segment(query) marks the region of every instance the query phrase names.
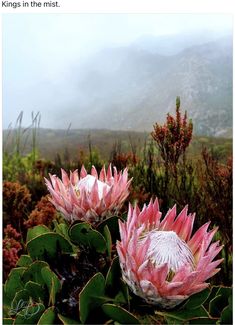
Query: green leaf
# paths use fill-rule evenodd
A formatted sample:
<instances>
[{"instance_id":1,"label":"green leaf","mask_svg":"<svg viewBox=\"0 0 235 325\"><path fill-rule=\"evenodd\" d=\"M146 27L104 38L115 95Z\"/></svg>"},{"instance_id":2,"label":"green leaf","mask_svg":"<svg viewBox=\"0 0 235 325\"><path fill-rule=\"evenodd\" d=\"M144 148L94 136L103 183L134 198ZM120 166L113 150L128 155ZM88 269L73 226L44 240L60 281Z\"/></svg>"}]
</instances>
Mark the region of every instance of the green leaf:
<instances>
[{"instance_id":1,"label":"green leaf","mask_svg":"<svg viewBox=\"0 0 235 325\"><path fill-rule=\"evenodd\" d=\"M50 304L54 305L56 300L56 295L61 289L61 284L56 274L47 266L42 269L41 272L43 279L48 289L49 293L49 306Z\"/></svg>"},{"instance_id":2,"label":"green leaf","mask_svg":"<svg viewBox=\"0 0 235 325\"><path fill-rule=\"evenodd\" d=\"M183 323L179 323L179 321L173 318L171 318L165 317L165 320L168 325L178 325Z\"/></svg>"},{"instance_id":3,"label":"green leaf","mask_svg":"<svg viewBox=\"0 0 235 325\"><path fill-rule=\"evenodd\" d=\"M24 267L20 267L12 269L4 286L4 292L8 299L12 300L14 297L16 292L23 289L24 287L24 285L22 281L22 276L23 272L27 269ZM4 302L5 304L5 300L4 298Z\"/></svg>"},{"instance_id":4,"label":"green leaf","mask_svg":"<svg viewBox=\"0 0 235 325\"><path fill-rule=\"evenodd\" d=\"M3 325L12 325L14 321L14 319L10 318L3 318Z\"/></svg>"},{"instance_id":5,"label":"green leaf","mask_svg":"<svg viewBox=\"0 0 235 325\"><path fill-rule=\"evenodd\" d=\"M35 261L25 270L22 276L22 281L25 283L32 281L42 285L45 285L44 280L41 274L41 269L49 265L47 263L43 261Z\"/></svg>"},{"instance_id":6,"label":"green leaf","mask_svg":"<svg viewBox=\"0 0 235 325\"><path fill-rule=\"evenodd\" d=\"M125 304L127 302L126 299L126 298L123 292L121 291L119 291L115 297L114 300L115 304Z\"/></svg>"},{"instance_id":7,"label":"green leaf","mask_svg":"<svg viewBox=\"0 0 235 325\"><path fill-rule=\"evenodd\" d=\"M20 310L24 308L26 304L28 306L30 298L29 294L27 290L24 289L17 292L16 293L11 305L11 307L9 311L9 316L13 316L17 314Z\"/></svg>"},{"instance_id":8,"label":"green leaf","mask_svg":"<svg viewBox=\"0 0 235 325\"><path fill-rule=\"evenodd\" d=\"M232 292L232 288L226 287L220 287L218 291L217 290L217 294L214 299L211 300L209 304L209 312L211 316L216 317L220 317L220 315L222 311L229 303L229 297L231 296Z\"/></svg>"},{"instance_id":9,"label":"green leaf","mask_svg":"<svg viewBox=\"0 0 235 325\"><path fill-rule=\"evenodd\" d=\"M43 313L45 309L44 305L42 304L33 304L29 305L18 313L15 320L14 325L30 324L31 325L37 323Z\"/></svg>"},{"instance_id":10,"label":"green leaf","mask_svg":"<svg viewBox=\"0 0 235 325\"><path fill-rule=\"evenodd\" d=\"M71 227L69 231L70 237L73 242L77 244L87 246L91 248L94 248L97 252L102 253L106 252L106 241L102 234L99 232L93 229L90 224L82 222L76 224L72 226Z\"/></svg>"},{"instance_id":11,"label":"green leaf","mask_svg":"<svg viewBox=\"0 0 235 325\"><path fill-rule=\"evenodd\" d=\"M125 298L126 302L128 306L129 309L130 307L130 300L129 289L126 283L121 279L121 288L123 295Z\"/></svg>"},{"instance_id":12,"label":"green leaf","mask_svg":"<svg viewBox=\"0 0 235 325\"><path fill-rule=\"evenodd\" d=\"M29 255L21 255L19 259L16 264L16 266L25 267L29 266L33 261Z\"/></svg>"},{"instance_id":13,"label":"green leaf","mask_svg":"<svg viewBox=\"0 0 235 325\"><path fill-rule=\"evenodd\" d=\"M184 321L189 320L194 318L203 317L209 317L209 316L205 309L201 306L199 307L191 310L185 309L186 310L181 310L170 312L162 312L156 311L155 313L166 318L171 318L175 319L179 321Z\"/></svg>"},{"instance_id":14,"label":"green leaf","mask_svg":"<svg viewBox=\"0 0 235 325\"><path fill-rule=\"evenodd\" d=\"M54 324L54 323L56 316L54 309L56 308L52 307L49 307L51 308L46 309L44 312L41 316L37 324L38 325L47 325Z\"/></svg>"},{"instance_id":15,"label":"green leaf","mask_svg":"<svg viewBox=\"0 0 235 325\"><path fill-rule=\"evenodd\" d=\"M121 270L120 269L119 259L117 255L112 261L111 265L107 273L105 284L106 289L109 293L113 293L114 294L119 291L120 287Z\"/></svg>"},{"instance_id":16,"label":"green leaf","mask_svg":"<svg viewBox=\"0 0 235 325\"><path fill-rule=\"evenodd\" d=\"M105 289L105 280L102 274L101 273L97 273L89 280L79 295L79 301L80 319L83 324L85 323L88 318L89 314L103 303L105 299L104 297Z\"/></svg>"},{"instance_id":17,"label":"green leaf","mask_svg":"<svg viewBox=\"0 0 235 325\"><path fill-rule=\"evenodd\" d=\"M56 233L57 233L63 236L69 241L70 241L69 235L68 233L69 229L67 224L63 223L58 224L58 223L55 219L53 222L55 227Z\"/></svg>"},{"instance_id":18,"label":"green leaf","mask_svg":"<svg viewBox=\"0 0 235 325\"><path fill-rule=\"evenodd\" d=\"M224 308L221 314L220 320L220 324L222 325L223 324L233 324L233 311L231 307L229 306L228 306Z\"/></svg>"},{"instance_id":19,"label":"green leaf","mask_svg":"<svg viewBox=\"0 0 235 325\"><path fill-rule=\"evenodd\" d=\"M217 296L215 298L210 301L209 306L209 314L213 317L220 317L221 310L221 306L220 304L223 299L221 295Z\"/></svg>"},{"instance_id":20,"label":"green leaf","mask_svg":"<svg viewBox=\"0 0 235 325\"><path fill-rule=\"evenodd\" d=\"M39 284L35 282L31 281L30 281L26 283L24 288L29 292L30 298L31 296L33 300L37 302L41 302L44 301L45 297L45 291L42 285Z\"/></svg>"},{"instance_id":21,"label":"green leaf","mask_svg":"<svg viewBox=\"0 0 235 325\"><path fill-rule=\"evenodd\" d=\"M4 318L9 318L9 312L12 300L13 299L9 299L9 298L6 294L4 290L4 285L3 287L3 291L2 289L3 295L3 304L2 313Z\"/></svg>"},{"instance_id":22,"label":"green leaf","mask_svg":"<svg viewBox=\"0 0 235 325\"><path fill-rule=\"evenodd\" d=\"M107 316L111 318L111 319L120 323L121 324L140 324L139 320L132 314L123 308L114 304L106 303L102 305L102 309Z\"/></svg>"},{"instance_id":23,"label":"green leaf","mask_svg":"<svg viewBox=\"0 0 235 325\"><path fill-rule=\"evenodd\" d=\"M38 225L34 227L29 229L27 233L27 235L26 242L27 242L42 234L50 232L50 229L44 225Z\"/></svg>"},{"instance_id":24,"label":"green leaf","mask_svg":"<svg viewBox=\"0 0 235 325\"><path fill-rule=\"evenodd\" d=\"M29 253L30 256L34 259L43 259L41 260L50 259L56 259L58 254L58 250L63 252L68 253L74 252L73 251L71 244L62 236L56 233L52 232L48 232L36 237L28 242L27 245L27 249Z\"/></svg>"},{"instance_id":25,"label":"green leaf","mask_svg":"<svg viewBox=\"0 0 235 325\"><path fill-rule=\"evenodd\" d=\"M111 265L107 273L106 277L105 286L107 294L114 298L115 303L119 304L120 303L127 303L129 307L129 294L128 287L123 281L121 278L121 272L120 268L119 259L117 255L112 261Z\"/></svg>"},{"instance_id":26,"label":"green leaf","mask_svg":"<svg viewBox=\"0 0 235 325\"><path fill-rule=\"evenodd\" d=\"M107 225L104 228L103 232L104 236L104 237L106 240L106 244L108 256L109 260L111 260L112 244L112 239L111 234Z\"/></svg>"},{"instance_id":27,"label":"green leaf","mask_svg":"<svg viewBox=\"0 0 235 325\"><path fill-rule=\"evenodd\" d=\"M125 221L127 221L127 219L128 213L124 213L123 215L122 213L121 219Z\"/></svg>"},{"instance_id":28,"label":"green leaf","mask_svg":"<svg viewBox=\"0 0 235 325\"><path fill-rule=\"evenodd\" d=\"M182 307L181 309L193 309L197 308L202 305L203 305L205 301L206 301L210 294L210 290L211 289L207 288L206 289L198 293L191 296L190 297Z\"/></svg>"},{"instance_id":29,"label":"green leaf","mask_svg":"<svg viewBox=\"0 0 235 325\"><path fill-rule=\"evenodd\" d=\"M71 325L69 324L73 325L78 324L82 324L80 323L79 322L72 319L66 317L60 314L58 314L58 317L63 324L64 325Z\"/></svg>"},{"instance_id":30,"label":"green leaf","mask_svg":"<svg viewBox=\"0 0 235 325\"><path fill-rule=\"evenodd\" d=\"M223 309L221 315L220 320L220 324L232 324L233 317L233 305L232 301L233 297L232 294L232 290L233 289L229 288L230 290L226 292L226 295L229 291L230 292L230 296L228 298L228 306ZM222 293L223 293L223 290L219 292Z\"/></svg>"},{"instance_id":31,"label":"green leaf","mask_svg":"<svg viewBox=\"0 0 235 325\"><path fill-rule=\"evenodd\" d=\"M218 318L217 318L199 317L201 318L197 318L190 320L189 319L189 324L199 325L199 324L201 325L206 324L204 325L216 324L216 323L218 320Z\"/></svg>"},{"instance_id":32,"label":"green leaf","mask_svg":"<svg viewBox=\"0 0 235 325\"><path fill-rule=\"evenodd\" d=\"M203 304L207 311L209 308L209 304L212 299L214 299L217 294L218 291L220 287L218 286L212 286L211 289L210 294L205 303Z\"/></svg>"},{"instance_id":33,"label":"green leaf","mask_svg":"<svg viewBox=\"0 0 235 325\"><path fill-rule=\"evenodd\" d=\"M105 226L107 226L108 227L114 244L118 240L120 240L119 228L118 221L120 218L116 216L114 216L107 219L106 219L101 223L97 226L97 230L101 232L103 232Z\"/></svg>"},{"instance_id":34,"label":"green leaf","mask_svg":"<svg viewBox=\"0 0 235 325\"><path fill-rule=\"evenodd\" d=\"M228 300L232 293L232 289L231 287L227 287L221 286L218 291L217 294L217 295L221 295L224 299L225 301L229 301Z\"/></svg>"}]
</instances>

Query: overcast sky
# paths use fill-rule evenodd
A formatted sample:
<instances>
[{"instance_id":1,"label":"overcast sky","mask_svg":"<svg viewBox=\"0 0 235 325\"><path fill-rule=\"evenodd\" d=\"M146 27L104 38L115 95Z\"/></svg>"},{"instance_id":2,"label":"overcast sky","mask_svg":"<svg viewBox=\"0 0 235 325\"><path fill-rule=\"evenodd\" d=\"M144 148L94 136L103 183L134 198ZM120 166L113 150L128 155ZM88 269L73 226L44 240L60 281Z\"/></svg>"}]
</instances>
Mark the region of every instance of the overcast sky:
<instances>
[{"instance_id":1,"label":"overcast sky","mask_svg":"<svg viewBox=\"0 0 235 325\"><path fill-rule=\"evenodd\" d=\"M40 110L42 117L42 126L50 127L47 123L49 108L53 101L53 105L59 104L59 98L56 92L56 86L62 78L66 78L70 67L85 60L91 54L105 47L124 45L134 41L144 35L151 35L155 36L196 31L200 29L211 30L218 34L224 31L232 30L232 15L228 15L164 14L4 14L3 19L3 128L7 128L10 123L14 123L20 111L24 110L24 126L29 125L31 120L31 112ZM44 98L44 87L52 87L46 91L51 93L51 97Z\"/></svg>"}]
</instances>

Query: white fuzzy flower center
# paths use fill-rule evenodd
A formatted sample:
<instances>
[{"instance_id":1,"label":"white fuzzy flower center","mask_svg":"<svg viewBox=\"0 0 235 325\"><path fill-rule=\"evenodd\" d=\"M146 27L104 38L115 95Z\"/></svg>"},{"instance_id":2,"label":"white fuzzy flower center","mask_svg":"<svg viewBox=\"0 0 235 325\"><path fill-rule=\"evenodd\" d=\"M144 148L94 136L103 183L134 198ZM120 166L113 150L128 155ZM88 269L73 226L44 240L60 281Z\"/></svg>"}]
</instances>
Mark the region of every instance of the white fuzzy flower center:
<instances>
[{"instance_id":1,"label":"white fuzzy flower center","mask_svg":"<svg viewBox=\"0 0 235 325\"><path fill-rule=\"evenodd\" d=\"M194 264L194 259L191 250L186 243L186 242L179 238L177 234L173 231L158 231L154 230L147 235L150 237L151 241L149 248L147 252L148 258L157 266L166 263L168 264L169 272L171 269L174 273L183 266L189 264L193 270Z\"/></svg>"},{"instance_id":2,"label":"white fuzzy flower center","mask_svg":"<svg viewBox=\"0 0 235 325\"><path fill-rule=\"evenodd\" d=\"M78 183L76 187L76 190L81 191L79 190L83 190L82 189L87 191L87 193L91 193L93 187L96 179L97 178L91 175L87 175L87 176L81 179ZM98 188L98 192L99 198L100 200L103 196L104 190L106 190L106 194L109 191L110 187L109 185L105 183L98 180L97 179Z\"/></svg>"}]
</instances>

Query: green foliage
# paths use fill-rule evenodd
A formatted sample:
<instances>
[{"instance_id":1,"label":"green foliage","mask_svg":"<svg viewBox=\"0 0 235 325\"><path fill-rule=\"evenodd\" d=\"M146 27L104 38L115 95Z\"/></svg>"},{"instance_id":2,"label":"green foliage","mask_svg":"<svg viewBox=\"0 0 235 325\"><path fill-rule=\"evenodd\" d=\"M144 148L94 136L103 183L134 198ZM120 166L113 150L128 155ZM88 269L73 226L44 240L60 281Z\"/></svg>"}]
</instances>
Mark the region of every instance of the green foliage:
<instances>
[{"instance_id":1,"label":"green foliage","mask_svg":"<svg viewBox=\"0 0 235 325\"><path fill-rule=\"evenodd\" d=\"M30 256L26 255L21 255L21 256L17 262L16 266L19 266L26 267L32 263L33 261Z\"/></svg>"},{"instance_id":2,"label":"green foliage","mask_svg":"<svg viewBox=\"0 0 235 325\"><path fill-rule=\"evenodd\" d=\"M25 269L22 275L22 281L25 283L32 281L41 285L45 284L44 283L44 282L41 272L43 268L48 266L48 263L47 263L43 261L39 261L37 260L32 263L26 268Z\"/></svg>"},{"instance_id":3,"label":"green foliage","mask_svg":"<svg viewBox=\"0 0 235 325\"><path fill-rule=\"evenodd\" d=\"M41 260L49 259L56 259L58 252L62 250L63 251L68 253L72 252L72 245L62 236L56 233L52 232L47 232L39 235L35 237L27 242L27 249L32 259L43 259Z\"/></svg>"},{"instance_id":4,"label":"green foliage","mask_svg":"<svg viewBox=\"0 0 235 325\"><path fill-rule=\"evenodd\" d=\"M38 321L37 325L45 325L45 324L49 325L54 324L56 316L55 310L54 309L56 308L52 307L49 307L51 308L46 309Z\"/></svg>"},{"instance_id":5,"label":"green foliage","mask_svg":"<svg viewBox=\"0 0 235 325\"><path fill-rule=\"evenodd\" d=\"M121 284L116 280L119 279L121 276L121 274L119 262L119 258L117 257L115 257L112 261L111 265L107 273L106 279L105 283L106 289L109 293L113 295L117 293L120 288L119 285Z\"/></svg>"},{"instance_id":6,"label":"green foliage","mask_svg":"<svg viewBox=\"0 0 235 325\"><path fill-rule=\"evenodd\" d=\"M167 324L232 324L232 305L231 301L232 295L232 289L227 287L213 287L210 289L206 289L203 291L190 297L185 304L173 311L166 312L158 311L157 310L156 314L165 318Z\"/></svg>"},{"instance_id":7,"label":"green foliage","mask_svg":"<svg viewBox=\"0 0 235 325\"><path fill-rule=\"evenodd\" d=\"M107 224L100 225L103 235L89 224L83 223L76 223L68 229L67 225L55 223L55 227L54 231L49 230L46 226L40 225L28 230L27 239L27 248L29 255L23 254L18 263L18 267L12 270L4 286L4 313L6 318L5 322L8 323L12 320L18 324L23 322L23 318L26 317L25 324L30 322L33 324L47 322L50 324L56 323L58 319L64 324L83 323L100 319L118 321L123 320L123 323L132 322L138 323L137 319L130 311L126 310L124 306L130 307L129 294L127 286L122 282L119 262L117 257L113 258L112 246L113 238ZM105 267L101 268L102 272L96 272L83 284L77 297L77 314L74 315L75 320L70 319L61 306L58 300L62 299L65 284L60 280L63 275L58 276L60 271L54 262L60 255L61 259L69 257L76 263L80 263L80 267L87 268L87 257L83 260L83 251L90 251L93 257L95 248L96 254L103 254L103 258L107 256L106 261L104 258ZM112 229L112 233L118 233L114 226L118 227L117 220L113 218L109 221Z\"/></svg>"},{"instance_id":8,"label":"green foliage","mask_svg":"<svg viewBox=\"0 0 235 325\"><path fill-rule=\"evenodd\" d=\"M94 248L97 252L104 253L107 248L106 243L106 241L102 234L94 229L92 227L90 224L83 222L82 223L78 223L74 225L72 225L69 231L71 240L75 243L78 244L87 246L93 249ZM109 250L109 245L108 248Z\"/></svg>"},{"instance_id":9,"label":"green foliage","mask_svg":"<svg viewBox=\"0 0 235 325\"><path fill-rule=\"evenodd\" d=\"M45 309L44 305L40 303L38 304L36 304L30 305L25 308L24 308L18 312L14 321L14 324L20 325L25 324L29 324L29 325L37 323L43 313Z\"/></svg>"},{"instance_id":10,"label":"green foliage","mask_svg":"<svg viewBox=\"0 0 235 325\"><path fill-rule=\"evenodd\" d=\"M113 304L107 303L102 305L102 308L106 315L111 319L121 324L140 324L140 323L136 317L126 310L120 306Z\"/></svg>"},{"instance_id":11,"label":"green foliage","mask_svg":"<svg viewBox=\"0 0 235 325\"><path fill-rule=\"evenodd\" d=\"M25 286L25 289L29 292L31 292L32 299L37 302L44 301L45 297L45 292L43 288L43 285L32 281L28 281Z\"/></svg>"},{"instance_id":12,"label":"green foliage","mask_svg":"<svg viewBox=\"0 0 235 325\"><path fill-rule=\"evenodd\" d=\"M6 294L6 296L8 300L12 300L14 297L16 292L17 292L23 289L23 287L24 287L21 279L22 275L26 269L27 268L21 267L17 268L15 268L11 271L7 280L4 286L4 290Z\"/></svg>"},{"instance_id":13,"label":"green foliage","mask_svg":"<svg viewBox=\"0 0 235 325\"><path fill-rule=\"evenodd\" d=\"M79 301L80 319L82 323L85 323L88 318L89 314L90 314L97 308L103 304L106 300L105 295L104 297L105 291L105 280L102 274L98 273L92 277L88 282L81 292L79 296Z\"/></svg>"},{"instance_id":14,"label":"green foliage","mask_svg":"<svg viewBox=\"0 0 235 325\"><path fill-rule=\"evenodd\" d=\"M173 310L169 311L160 311L150 305L145 312L142 308L143 302L129 291L127 285L121 280L121 272L118 257L112 254L112 235L116 233L115 227L118 227L117 218L112 218L106 223L101 224L95 229L90 225L83 222L73 224L70 228L64 223L60 224L56 223L53 231L42 225L29 229L27 236L27 248L29 255L22 255L17 267L12 270L4 286L4 309L5 323L24 324L55 324L59 322L63 324L96 323L99 319L99 323L112 322L122 324L132 324L158 322L170 324L189 324L202 323L213 324L217 322L228 325L232 318L232 292L230 287L212 287L192 296L185 302ZM95 258L94 263L99 263L102 257L104 265L94 269L88 276L77 291L73 284L75 278L77 282L76 266L83 275L89 264L89 258ZM76 293L76 307L72 314L64 309L64 296L70 282ZM62 262L69 258L70 265ZM72 273L68 275L68 269L71 265ZM61 264L55 263L59 257ZM73 296L73 292L69 293L69 299ZM66 272L62 271L65 266ZM73 314L73 319L69 316Z\"/></svg>"},{"instance_id":15,"label":"green foliage","mask_svg":"<svg viewBox=\"0 0 235 325\"><path fill-rule=\"evenodd\" d=\"M117 216L113 216L111 217L106 219L97 226L97 230L103 233L106 226L107 226L110 232L110 234L112 238L112 242L115 243L116 243L116 240L120 240L120 237L118 225L118 220L121 219Z\"/></svg>"},{"instance_id":16,"label":"green foliage","mask_svg":"<svg viewBox=\"0 0 235 325\"><path fill-rule=\"evenodd\" d=\"M26 267L19 267L12 270L7 281L4 286L3 295L4 310L5 316L14 319L14 324L32 324L37 323L44 311L47 304L47 297L51 297L52 294L55 299L55 294L58 293L58 285L56 293L53 286L48 285L48 276L46 272L52 274L53 280L58 284L60 282L56 275L50 270L47 263L39 261L37 261L30 264Z\"/></svg>"},{"instance_id":17,"label":"green foliage","mask_svg":"<svg viewBox=\"0 0 235 325\"><path fill-rule=\"evenodd\" d=\"M60 314L58 314L58 318L62 323L64 325L74 325L72 324L76 325L81 323L78 321L74 321L76 320L71 319Z\"/></svg>"},{"instance_id":18,"label":"green foliage","mask_svg":"<svg viewBox=\"0 0 235 325\"><path fill-rule=\"evenodd\" d=\"M26 241L28 242L34 238L45 233L49 233L50 232L49 228L45 227L47 226L41 225L39 225L29 229L27 233L27 236Z\"/></svg>"},{"instance_id":19,"label":"green foliage","mask_svg":"<svg viewBox=\"0 0 235 325\"><path fill-rule=\"evenodd\" d=\"M50 292L49 299L49 305L52 305L52 307L55 303L56 295L61 289L61 284L58 278L55 273L51 271L49 267L44 267L41 271L42 277L47 287L49 294Z\"/></svg>"},{"instance_id":20,"label":"green foliage","mask_svg":"<svg viewBox=\"0 0 235 325\"><path fill-rule=\"evenodd\" d=\"M199 292L199 293L192 296L191 296L183 306L183 309L187 309L188 310L197 308L204 304L207 300L210 294L210 289L206 289L203 291Z\"/></svg>"},{"instance_id":21,"label":"green foliage","mask_svg":"<svg viewBox=\"0 0 235 325\"><path fill-rule=\"evenodd\" d=\"M65 223L59 224L55 221L55 227L54 232L42 225L36 226L28 230L26 247L29 255L23 254L18 262L18 266L12 270L4 286L4 311L6 318L5 322L8 323L13 319L15 323L22 323L24 317L26 317L25 324L29 322L43 324L46 320L49 324L55 323L58 318L65 324L76 322L80 319L84 323L91 315L93 310L99 309L97 313L103 313L103 318L107 317L100 307L106 302L115 301L114 298L106 296L106 284L109 283L109 288L112 281L117 281L111 276L114 263L118 267L116 258L109 271L108 282L107 281L101 273L96 273L87 281L83 285L77 298L77 305L79 302L80 310L76 316L76 321L71 320L67 316L62 314L58 314L57 301L62 294L63 290L63 284L58 276L58 265L56 268L54 263L60 255L62 259L68 256L76 263L81 259L82 251L90 250L94 256L94 248L98 254L107 252L106 270L112 257L112 238L108 226L104 224L102 228L103 235L89 224L83 223L76 223L69 228ZM122 295L118 294L116 301L122 303L126 302ZM85 268L87 263L87 258L79 264ZM116 221L115 225L118 226Z\"/></svg>"},{"instance_id":22,"label":"green foliage","mask_svg":"<svg viewBox=\"0 0 235 325\"><path fill-rule=\"evenodd\" d=\"M3 318L3 325L12 325L14 321L14 319L10 318Z\"/></svg>"}]
</instances>

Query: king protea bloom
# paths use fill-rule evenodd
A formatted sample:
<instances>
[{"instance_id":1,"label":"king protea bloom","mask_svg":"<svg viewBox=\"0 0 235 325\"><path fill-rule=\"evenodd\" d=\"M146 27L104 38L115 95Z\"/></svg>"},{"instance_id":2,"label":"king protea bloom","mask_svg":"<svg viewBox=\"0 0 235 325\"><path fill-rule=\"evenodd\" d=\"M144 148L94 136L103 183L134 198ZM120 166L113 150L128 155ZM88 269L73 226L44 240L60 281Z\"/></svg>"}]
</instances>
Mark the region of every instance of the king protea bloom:
<instances>
[{"instance_id":1,"label":"king protea bloom","mask_svg":"<svg viewBox=\"0 0 235 325\"><path fill-rule=\"evenodd\" d=\"M212 239L218 228L208 231L209 221L205 224L192 235L195 214L187 214L187 205L176 218L176 206L169 210L164 219L161 221L161 215L157 198L153 203L152 199L147 207L145 204L141 212L137 205L134 210L130 204L129 209L127 222L119 222L121 241L117 243L117 249L120 261L123 279L135 294L145 299L146 302L152 304L165 308L173 308L191 295L201 291L209 285L205 281L221 270L217 267L224 259L213 261L215 257L222 249L218 241L211 244Z\"/></svg>"},{"instance_id":2,"label":"king protea bloom","mask_svg":"<svg viewBox=\"0 0 235 325\"><path fill-rule=\"evenodd\" d=\"M128 173L127 169L118 173L116 168L114 167L112 173L112 168L110 164L106 172L105 167L103 167L99 175L93 165L89 175L86 170L83 165L79 174L77 170L76 170L69 175L61 168L62 178L60 180L57 176L49 174L51 180L45 179L46 185L51 195L51 201L58 211L60 211L67 220L71 222L77 220L85 221L91 223L98 223L115 213L118 213L129 193L129 187L131 180L128 181Z\"/></svg>"}]
</instances>

